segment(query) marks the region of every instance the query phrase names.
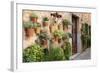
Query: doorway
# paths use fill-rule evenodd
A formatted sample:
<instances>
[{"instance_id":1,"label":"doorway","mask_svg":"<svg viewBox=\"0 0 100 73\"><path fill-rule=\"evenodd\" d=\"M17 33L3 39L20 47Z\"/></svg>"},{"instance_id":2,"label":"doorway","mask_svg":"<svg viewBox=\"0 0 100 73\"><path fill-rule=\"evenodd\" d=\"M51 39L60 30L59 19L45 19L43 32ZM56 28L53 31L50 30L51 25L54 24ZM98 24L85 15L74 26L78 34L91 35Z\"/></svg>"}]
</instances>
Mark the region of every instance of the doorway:
<instances>
[{"instance_id":1,"label":"doorway","mask_svg":"<svg viewBox=\"0 0 100 73\"><path fill-rule=\"evenodd\" d=\"M77 49L77 28L79 20L79 17L75 15L72 15L72 55L76 54L78 50Z\"/></svg>"}]
</instances>

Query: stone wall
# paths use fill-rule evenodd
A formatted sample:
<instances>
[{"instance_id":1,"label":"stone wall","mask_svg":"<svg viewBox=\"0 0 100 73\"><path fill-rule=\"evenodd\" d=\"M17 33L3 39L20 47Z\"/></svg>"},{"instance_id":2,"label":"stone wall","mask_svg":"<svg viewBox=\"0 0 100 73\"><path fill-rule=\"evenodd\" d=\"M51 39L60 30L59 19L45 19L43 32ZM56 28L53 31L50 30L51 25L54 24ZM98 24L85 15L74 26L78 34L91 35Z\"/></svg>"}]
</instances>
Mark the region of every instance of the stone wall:
<instances>
[{"instance_id":1,"label":"stone wall","mask_svg":"<svg viewBox=\"0 0 100 73\"><path fill-rule=\"evenodd\" d=\"M58 19L58 25L60 23L62 19L68 19L71 23L72 25L72 14L73 14L79 17L79 23L77 27L78 28L77 31L77 38L78 44L77 42L78 50L80 53L82 48L81 45L81 37L80 39L81 33L81 29L82 23L89 23L87 24L91 25L91 14L89 13L82 13L68 12L58 12L61 16L62 14L62 18ZM38 21L41 25L42 23L43 16L44 17L48 17L50 21L49 22L50 25L52 22L52 16L51 18L50 13L53 13L55 11L36 11L28 10L24 10L23 13L23 19L21 19L25 22L27 22L31 19L29 18L30 16L33 12L38 15ZM34 40L37 38L35 37L31 38L31 42L30 40L26 40L25 37L25 33L23 29L23 35L24 33L23 38L24 38L23 41L23 48L25 48L34 43ZM72 27L70 27L68 31L68 32L72 33ZM69 41L72 42L72 40Z\"/></svg>"}]
</instances>

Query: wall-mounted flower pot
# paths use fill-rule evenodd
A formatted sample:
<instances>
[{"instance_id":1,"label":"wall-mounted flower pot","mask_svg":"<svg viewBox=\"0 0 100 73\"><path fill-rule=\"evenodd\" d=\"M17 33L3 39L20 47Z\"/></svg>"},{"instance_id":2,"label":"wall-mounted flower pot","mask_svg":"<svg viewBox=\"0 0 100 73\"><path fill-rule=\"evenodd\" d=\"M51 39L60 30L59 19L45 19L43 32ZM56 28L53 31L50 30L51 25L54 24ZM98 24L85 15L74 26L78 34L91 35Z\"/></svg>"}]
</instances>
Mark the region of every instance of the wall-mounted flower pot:
<instances>
[{"instance_id":1,"label":"wall-mounted flower pot","mask_svg":"<svg viewBox=\"0 0 100 73\"><path fill-rule=\"evenodd\" d=\"M43 26L48 26L49 17L48 19L48 17L44 17L43 20Z\"/></svg>"},{"instance_id":2,"label":"wall-mounted flower pot","mask_svg":"<svg viewBox=\"0 0 100 73\"><path fill-rule=\"evenodd\" d=\"M34 13L32 13L31 17L30 15L30 19L33 23L37 23L38 16Z\"/></svg>"},{"instance_id":3,"label":"wall-mounted flower pot","mask_svg":"<svg viewBox=\"0 0 100 73\"><path fill-rule=\"evenodd\" d=\"M44 49L48 47L48 41L46 40L42 40L41 42L41 46L42 45Z\"/></svg>"},{"instance_id":4,"label":"wall-mounted flower pot","mask_svg":"<svg viewBox=\"0 0 100 73\"><path fill-rule=\"evenodd\" d=\"M44 21L43 24L44 28L46 26L48 26L48 21Z\"/></svg>"},{"instance_id":5,"label":"wall-mounted flower pot","mask_svg":"<svg viewBox=\"0 0 100 73\"><path fill-rule=\"evenodd\" d=\"M34 17L30 17L31 21L34 23L36 23L38 19L39 18Z\"/></svg>"},{"instance_id":6,"label":"wall-mounted flower pot","mask_svg":"<svg viewBox=\"0 0 100 73\"><path fill-rule=\"evenodd\" d=\"M59 37L58 36L54 36L55 43L56 42L58 42Z\"/></svg>"},{"instance_id":7,"label":"wall-mounted flower pot","mask_svg":"<svg viewBox=\"0 0 100 73\"><path fill-rule=\"evenodd\" d=\"M66 33L69 27L69 25L71 25L70 21L66 19L64 19L62 20L63 28L63 29Z\"/></svg>"},{"instance_id":8,"label":"wall-mounted flower pot","mask_svg":"<svg viewBox=\"0 0 100 73\"><path fill-rule=\"evenodd\" d=\"M63 31L66 32L68 31L68 28L65 26L63 26Z\"/></svg>"},{"instance_id":9,"label":"wall-mounted flower pot","mask_svg":"<svg viewBox=\"0 0 100 73\"><path fill-rule=\"evenodd\" d=\"M32 28L25 28L25 33L26 37L31 37L35 34L35 30Z\"/></svg>"},{"instance_id":10,"label":"wall-mounted flower pot","mask_svg":"<svg viewBox=\"0 0 100 73\"><path fill-rule=\"evenodd\" d=\"M60 37L58 40L58 43L61 43L62 41L62 39Z\"/></svg>"}]
</instances>

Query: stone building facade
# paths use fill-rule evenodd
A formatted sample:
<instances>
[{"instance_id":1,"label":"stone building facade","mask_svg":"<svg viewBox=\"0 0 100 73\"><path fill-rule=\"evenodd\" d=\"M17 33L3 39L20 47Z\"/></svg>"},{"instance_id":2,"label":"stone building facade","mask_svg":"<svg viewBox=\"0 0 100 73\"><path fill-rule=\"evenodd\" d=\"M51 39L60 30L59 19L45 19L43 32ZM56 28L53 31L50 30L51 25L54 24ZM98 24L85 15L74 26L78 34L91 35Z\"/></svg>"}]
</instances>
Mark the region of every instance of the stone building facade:
<instances>
[{"instance_id":1,"label":"stone building facade","mask_svg":"<svg viewBox=\"0 0 100 73\"><path fill-rule=\"evenodd\" d=\"M76 13L76 12L58 12L58 14L59 14L63 16L61 18L57 19L57 24L60 24L62 19L66 19L71 22L71 26L69 27L68 32L70 32L72 34L72 39L70 39L70 42L72 46L74 46L74 47L72 47L72 50L73 50L72 52L75 51L75 53L73 55L77 54L82 52L82 46L81 46L81 27L82 27L82 23L88 23L89 25L91 25L91 14L90 13L82 13L82 12L78 12ZM31 19L29 18L30 16L34 12L35 14L38 15L38 21L39 23L42 24L42 19L43 19L43 17L48 17L50 21L49 21L49 24L51 24L53 20L52 20L52 17L50 15L51 13L54 13L55 11L32 11L32 10L25 10L23 11L23 19L22 20L23 20L23 22L28 22ZM29 46L34 43L35 39L38 38L35 36L27 40L25 39L25 33L23 29L23 33L24 33L24 35L23 35L23 48L25 48ZM73 50L75 46L76 50ZM48 29L50 29L48 28Z\"/></svg>"}]
</instances>

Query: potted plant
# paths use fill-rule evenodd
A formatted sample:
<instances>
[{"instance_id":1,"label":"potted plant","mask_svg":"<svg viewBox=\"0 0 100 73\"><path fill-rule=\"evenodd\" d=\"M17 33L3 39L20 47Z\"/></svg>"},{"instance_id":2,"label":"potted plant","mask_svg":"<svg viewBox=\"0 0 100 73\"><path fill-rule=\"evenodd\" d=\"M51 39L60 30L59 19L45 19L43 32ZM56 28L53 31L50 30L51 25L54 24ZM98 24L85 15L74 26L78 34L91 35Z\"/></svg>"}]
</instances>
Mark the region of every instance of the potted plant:
<instances>
[{"instance_id":1,"label":"potted plant","mask_svg":"<svg viewBox=\"0 0 100 73\"><path fill-rule=\"evenodd\" d=\"M63 32L58 30L56 30L56 32L55 30L53 34L55 41L57 41L59 43L60 43L62 38Z\"/></svg>"},{"instance_id":2,"label":"potted plant","mask_svg":"<svg viewBox=\"0 0 100 73\"><path fill-rule=\"evenodd\" d=\"M72 53L71 50L71 46L70 42L66 41L68 42L65 42L63 47L65 58L66 60L70 60L70 57Z\"/></svg>"},{"instance_id":3,"label":"potted plant","mask_svg":"<svg viewBox=\"0 0 100 73\"><path fill-rule=\"evenodd\" d=\"M40 34L41 26L41 24L37 23L33 23L35 30L36 34Z\"/></svg>"},{"instance_id":4,"label":"potted plant","mask_svg":"<svg viewBox=\"0 0 100 73\"><path fill-rule=\"evenodd\" d=\"M30 20L34 23L36 23L38 18L38 16L34 13L32 13L31 17L30 15Z\"/></svg>"},{"instance_id":5,"label":"potted plant","mask_svg":"<svg viewBox=\"0 0 100 73\"><path fill-rule=\"evenodd\" d=\"M41 31L41 33L39 35L40 45L44 47L45 48L43 49L48 48L48 42L49 38L48 33Z\"/></svg>"},{"instance_id":6,"label":"potted plant","mask_svg":"<svg viewBox=\"0 0 100 73\"><path fill-rule=\"evenodd\" d=\"M69 39L69 34L65 32L64 33L62 37L63 41L66 42L67 41L68 43Z\"/></svg>"},{"instance_id":7,"label":"potted plant","mask_svg":"<svg viewBox=\"0 0 100 73\"><path fill-rule=\"evenodd\" d=\"M65 60L64 52L62 48L56 47L54 47L50 49L50 52L49 57L50 61L58 61Z\"/></svg>"},{"instance_id":8,"label":"potted plant","mask_svg":"<svg viewBox=\"0 0 100 73\"><path fill-rule=\"evenodd\" d=\"M35 30L32 22L24 22L23 24L25 32L26 37L31 37L35 34Z\"/></svg>"},{"instance_id":9,"label":"potted plant","mask_svg":"<svg viewBox=\"0 0 100 73\"><path fill-rule=\"evenodd\" d=\"M63 30L66 31L67 31L68 27L68 25L72 24L66 19L63 19L62 22L63 26Z\"/></svg>"},{"instance_id":10,"label":"potted plant","mask_svg":"<svg viewBox=\"0 0 100 73\"><path fill-rule=\"evenodd\" d=\"M41 48L40 45L36 44L35 44L33 45L32 45L24 49L23 50L23 62L39 62L44 60L44 54L42 46Z\"/></svg>"},{"instance_id":11,"label":"potted plant","mask_svg":"<svg viewBox=\"0 0 100 73\"><path fill-rule=\"evenodd\" d=\"M48 26L48 21L49 21L48 17L44 17L43 20L43 26Z\"/></svg>"}]
</instances>

